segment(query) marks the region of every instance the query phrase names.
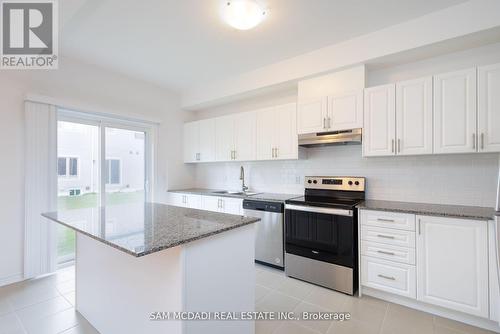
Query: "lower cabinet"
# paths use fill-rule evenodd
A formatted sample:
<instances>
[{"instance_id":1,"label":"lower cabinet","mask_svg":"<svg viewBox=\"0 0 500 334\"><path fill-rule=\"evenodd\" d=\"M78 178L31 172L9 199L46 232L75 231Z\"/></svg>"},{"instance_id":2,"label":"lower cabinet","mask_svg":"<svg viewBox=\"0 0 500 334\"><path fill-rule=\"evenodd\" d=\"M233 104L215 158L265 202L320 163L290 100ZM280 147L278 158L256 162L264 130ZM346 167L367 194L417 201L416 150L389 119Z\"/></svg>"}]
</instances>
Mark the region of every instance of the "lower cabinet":
<instances>
[{"instance_id":1,"label":"lower cabinet","mask_svg":"<svg viewBox=\"0 0 500 334\"><path fill-rule=\"evenodd\" d=\"M417 216L418 225L417 248L417 263L418 273L417 284L418 300L440 306L478 316L488 317L488 230L486 221L478 221L437 217Z\"/></svg>"},{"instance_id":2,"label":"lower cabinet","mask_svg":"<svg viewBox=\"0 0 500 334\"><path fill-rule=\"evenodd\" d=\"M171 192L169 193L168 194L168 204L170 205L184 207L193 208L195 209L200 208L201 204L201 195L191 194L179 193L175 193Z\"/></svg>"},{"instance_id":3,"label":"lower cabinet","mask_svg":"<svg viewBox=\"0 0 500 334\"><path fill-rule=\"evenodd\" d=\"M399 295L426 303L484 318L490 318L490 298L493 282L489 282L491 262L489 258L488 222L453 218L413 215L394 213L381 212L366 210L360 212L360 266L362 286ZM384 227L375 226L375 223L384 222ZM496 263L492 270L496 270Z\"/></svg>"},{"instance_id":4,"label":"lower cabinet","mask_svg":"<svg viewBox=\"0 0 500 334\"><path fill-rule=\"evenodd\" d=\"M223 197L213 196L201 196L201 200L199 208L203 210L232 214L240 215L242 212L242 199L236 198Z\"/></svg>"}]
</instances>

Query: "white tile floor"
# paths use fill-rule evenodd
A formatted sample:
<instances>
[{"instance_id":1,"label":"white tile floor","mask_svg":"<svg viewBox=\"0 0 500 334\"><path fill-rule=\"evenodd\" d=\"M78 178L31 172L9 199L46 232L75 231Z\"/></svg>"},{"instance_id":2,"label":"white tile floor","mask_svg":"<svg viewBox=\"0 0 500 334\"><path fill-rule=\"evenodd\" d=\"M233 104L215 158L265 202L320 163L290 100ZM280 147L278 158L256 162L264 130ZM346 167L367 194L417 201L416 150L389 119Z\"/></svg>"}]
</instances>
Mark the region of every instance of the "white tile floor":
<instances>
[{"instance_id":1,"label":"white tile floor","mask_svg":"<svg viewBox=\"0 0 500 334\"><path fill-rule=\"evenodd\" d=\"M279 271L256 264L256 307L258 311L292 311L296 312L309 311L316 312L320 311L351 312L352 320L340 322L320 321L260 321L256 322L256 334L319 334L343 334L347 333L358 334L479 334L492 333L487 331L457 322L435 316L369 297L358 298L352 297L287 277ZM0 334L99 334L74 308L75 293L74 280L74 268L70 267L60 271L57 274L0 288Z\"/></svg>"}]
</instances>

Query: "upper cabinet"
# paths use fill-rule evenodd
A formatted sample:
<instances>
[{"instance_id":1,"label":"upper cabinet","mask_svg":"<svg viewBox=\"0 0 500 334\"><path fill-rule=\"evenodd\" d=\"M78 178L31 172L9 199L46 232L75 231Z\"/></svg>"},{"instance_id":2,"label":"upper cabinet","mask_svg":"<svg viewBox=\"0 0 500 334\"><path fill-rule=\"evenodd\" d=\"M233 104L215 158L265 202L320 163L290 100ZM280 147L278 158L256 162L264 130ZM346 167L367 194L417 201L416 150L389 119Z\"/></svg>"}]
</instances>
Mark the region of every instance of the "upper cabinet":
<instances>
[{"instance_id":1,"label":"upper cabinet","mask_svg":"<svg viewBox=\"0 0 500 334\"><path fill-rule=\"evenodd\" d=\"M434 153L464 153L477 151L476 102L476 68L438 75L434 77Z\"/></svg>"},{"instance_id":2,"label":"upper cabinet","mask_svg":"<svg viewBox=\"0 0 500 334\"><path fill-rule=\"evenodd\" d=\"M363 91L365 84L365 66L359 66L348 70L337 72L327 75L306 80L299 82L298 89L297 126L298 130L298 134L338 131L363 127Z\"/></svg>"},{"instance_id":3,"label":"upper cabinet","mask_svg":"<svg viewBox=\"0 0 500 334\"><path fill-rule=\"evenodd\" d=\"M205 120L185 123L184 128L184 162L189 163L221 161L246 161L280 159L298 159L298 147L296 102L255 111L233 114Z\"/></svg>"},{"instance_id":4,"label":"upper cabinet","mask_svg":"<svg viewBox=\"0 0 500 334\"><path fill-rule=\"evenodd\" d=\"M257 111L257 160L286 159L298 159L298 140L296 122L297 116L296 111L297 105L294 103L263 109Z\"/></svg>"},{"instance_id":5,"label":"upper cabinet","mask_svg":"<svg viewBox=\"0 0 500 334\"><path fill-rule=\"evenodd\" d=\"M185 123L184 128L184 162L198 162L213 161L215 158L215 120L211 119L198 121Z\"/></svg>"},{"instance_id":6,"label":"upper cabinet","mask_svg":"<svg viewBox=\"0 0 500 334\"><path fill-rule=\"evenodd\" d=\"M478 136L479 140L477 149L481 152L500 152L500 64L478 67Z\"/></svg>"},{"instance_id":7,"label":"upper cabinet","mask_svg":"<svg viewBox=\"0 0 500 334\"><path fill-rule=\"evenodd\" d=\"M418 79L401 82L396 83L396 146L398 155L408 155L431 154L433 151L433 135L432 131L433 127L433 113L432 98L433 94L432 87L432 76Z\"/></svg>"},{"instance_id":8,"label":"upper cabinet","mask_svg":"<svg viewBox=\"0 0 500 334\"><path fill-rule=\"evenodd\" d=\"M395 143L396 110L395 105L395 84L389 84L365 89L364 98L364 117L363 152L364 156L381 156L394 155L396 150Z\"/></svg>"}]
</instances>

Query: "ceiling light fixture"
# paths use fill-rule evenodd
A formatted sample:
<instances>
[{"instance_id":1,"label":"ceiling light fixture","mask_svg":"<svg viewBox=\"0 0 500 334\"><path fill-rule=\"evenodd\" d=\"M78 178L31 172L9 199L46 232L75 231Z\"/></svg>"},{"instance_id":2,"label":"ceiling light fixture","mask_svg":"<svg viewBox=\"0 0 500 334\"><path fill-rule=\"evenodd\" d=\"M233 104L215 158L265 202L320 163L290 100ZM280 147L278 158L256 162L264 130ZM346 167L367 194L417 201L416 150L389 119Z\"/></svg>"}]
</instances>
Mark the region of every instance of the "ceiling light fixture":
<instances>
[{"instance_id":1,"label":"ceiling light fixture","mask_svg":"<svg viewBox=\"0 0 500 334\"><path fill-rule=\"evenodd\" d=\"M223 8L223 17L226 22L231 26L237 29L242 30L247 30L253 28L259 24L263 20L266 15L266 11L257 1L253 0L234 0L230 1L225 1Z\"/></svg>"}]
</instances>

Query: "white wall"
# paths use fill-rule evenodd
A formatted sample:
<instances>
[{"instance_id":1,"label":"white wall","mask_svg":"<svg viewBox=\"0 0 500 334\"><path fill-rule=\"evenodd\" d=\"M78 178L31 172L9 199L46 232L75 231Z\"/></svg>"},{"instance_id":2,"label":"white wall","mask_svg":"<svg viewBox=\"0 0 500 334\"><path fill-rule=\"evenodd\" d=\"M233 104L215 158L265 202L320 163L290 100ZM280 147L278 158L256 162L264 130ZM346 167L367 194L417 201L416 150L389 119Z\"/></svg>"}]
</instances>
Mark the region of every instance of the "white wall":
<instances>
[{"instance_id":1,"label":"white wall","mask_svg":"<svg viewBox=\"0 0 500 334\"><path fill-rule=\"evenodd\" d=\"M496 182L498 171L498 154L477 154L401 157L361 158L361 146L307 148L308 159L298 161L242 163L247 168L248 183L252 190L260 191L299 194L303 192L303 179L305 175L360 176L367 176L367 198L376 199L494 207L496 195ZM368 71L367 84L371 86L420 77L458 69L500 62L500 43L428 59L413 63ZM240 188L238 163L212 163L196 165L196 183L197 187L228 189L236 189ZM292 100L295 92L290 91L281 97L271 96L263 97L197 112L196 116L201 119L231 112L245 111Z\"/></svg>"},{"instance_id":2,"label":"white wall","mask_svg":"<svg viewBox=\"0 0 500 334\"><path fill-rule=\"evenodd\" d=\"M158 178L155 185L156 200L164 200L165 189L190 185L194 171L182 163L182 144L178 138L182 138L182 125L187 115L180 111L178 97L159 87L120 75L108 72L104 69L70 60L61 59L59 70L47 71L42 70L26 71L2 71L0 78L0 139L3 148L1 156L0 174L0 247L0 285L20 277L23 268L24 212L24 99L26 95L44 95L52 98L64 107L75 108L82 110L103 112L160 122L159 143L157 154L157 164Z\"/></svg>"}]
</instances>

